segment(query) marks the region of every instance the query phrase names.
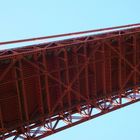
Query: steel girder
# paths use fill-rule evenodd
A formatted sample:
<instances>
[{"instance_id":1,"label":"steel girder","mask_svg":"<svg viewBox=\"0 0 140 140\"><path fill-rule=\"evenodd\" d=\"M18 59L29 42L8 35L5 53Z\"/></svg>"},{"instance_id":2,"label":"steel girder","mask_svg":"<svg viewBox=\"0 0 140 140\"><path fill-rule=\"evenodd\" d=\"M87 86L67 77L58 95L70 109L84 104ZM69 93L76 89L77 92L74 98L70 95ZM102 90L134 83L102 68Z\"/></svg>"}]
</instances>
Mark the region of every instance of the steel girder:
<instances>
[{"instance_id":1,"label":"steel girder","mask_svg":"<svg viewBox=\"0 0 140 140\"><path fill-rule=\"evenodd\" d=\"M21 48L6 50L0 52L0 129L0 138L5 139L15 135L14 139L40 139L47 136L91 119L115 110L125 106L136 102L140 100L140 57L140 27L115 31L94 35L47 43L29 46Z\"/></svg>"}]
</instances>

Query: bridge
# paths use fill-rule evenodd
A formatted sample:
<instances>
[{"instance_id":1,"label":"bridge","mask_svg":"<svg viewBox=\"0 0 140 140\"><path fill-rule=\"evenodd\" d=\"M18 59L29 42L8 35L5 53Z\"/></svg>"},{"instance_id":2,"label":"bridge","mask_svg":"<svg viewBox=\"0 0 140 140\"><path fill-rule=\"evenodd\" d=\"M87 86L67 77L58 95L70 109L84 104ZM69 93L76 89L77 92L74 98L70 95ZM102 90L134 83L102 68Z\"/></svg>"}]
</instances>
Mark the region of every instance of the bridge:
<instances>
[{"instance_id":1,"label":"bridge","mask_svg":"<svg viewBox=\"0 0 140 140\"><path fill-rule=\"evenodd\" d=\"M44 42L31 44L26 46L15 47L10 49L5 49L0 51L0 139L4 140L10 137L14 136L13 140L20 139L27 139L31 140L36 139L40 139L81 123L134 103L140 101L140 24L134 24L130 25L127 25L101 29L91 30L86 31L43 37L19 40L0 42L0 45L8 45L46 40ZM53 39L50 42L49 39Z\"/></svg>"}]
</instances>

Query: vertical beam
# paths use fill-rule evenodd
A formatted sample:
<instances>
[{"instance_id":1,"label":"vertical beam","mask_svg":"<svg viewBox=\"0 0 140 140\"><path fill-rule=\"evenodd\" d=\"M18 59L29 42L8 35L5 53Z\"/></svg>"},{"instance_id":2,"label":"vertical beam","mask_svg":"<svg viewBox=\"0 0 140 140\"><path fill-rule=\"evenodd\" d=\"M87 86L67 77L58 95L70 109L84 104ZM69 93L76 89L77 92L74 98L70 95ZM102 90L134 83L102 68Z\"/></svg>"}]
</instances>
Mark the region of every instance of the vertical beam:
<instances>
[{"instance_id":1,"label":"vertical beam","mask_svg":"<svg viewBox=\"0 0 140 140\"><path fill-rule=\"evenodd\" d=\"M18 80L17 87L17 89L20 93L20 97L24 98L20 100L23 100L23 105L24 109L25 119L23 126L26 126L26 130L21 127L21 131L22 129L24 133L25 130L27 132L25 132L28 137L30 138L30 132L29 134L30 131L29 126L30 122L28 108L27 98L25 88L24 78L23 71L23 67L21 66L23 66L22 62L22 58L18 58L17 60L16 67L18 69L19 73L18 74L18 79L20 76L20 80Z\"/></svg>"},{"instance_id":2,"label":"vertical beam","mask_svg":"<svg viewBox=\"0 0 140 140\"><path fill-rule=\"evenodd\" d=\"M85 43L84 50L84 56L86 65L85 70L85 81L86 87L85 85L86 89L86 93L87 97L86 97L89 101L89 82L88 84L89 80L88 69L87 57L89 57L87 55L88 43Z\"/></svg>"},{"instance_id":3,"label":"vertical beam","mask_svg":"<svg viewBox=\"0 0 140 140\"><path fill-rule=\"evenodd\" d=\"M78 57L78 53L76 52L79 50L75 47L73 47L74 56L75 58L74 57L76 68L76 73L80 72L79 71L79 66ZM77 98L79 104L81 99L80 96L80 86L79 82L80 82L79 76L77 76L77 79L75 87L76 87L77 92L76 96L77 94Z\"/></svg>"},{"instance_id":4,"label":"vertical beam","mask_svg":"<svg viewBox=\"0 0 140 140\"><path fill-rule=\"evenodd\" d=\"M37 100L39 108L39 113L40 111L39 117L41 117L41 122L42 121L44 121L44 112L43 97L42 87L41 80L41 73L38 68L37 70L36 68L37 73L37 77L38 81L36 81L38 84L37 88L37 92L36 97L37 95ZM38 53L34 53L34 56L33 54L35 63L39 68L39 63L42 63L37 59L39 59L38 56L39 58ZM40 115L41 113L41 116Z\"/></svg>"},{"instance_id":5,"label":"vertical beam","mask_svg":"<svg viewBox=\"0 0 140 140\"><path fill-rule=\"evenodd\" d=\"M22 103L22 97L21 93L22 95L21 91L20 82L21 82L20 75L20 70L18 65L18 61L16 64L15 62L15 65L13 69L14 69L14 73L16 81L15 82L16 86L16 90L18 98L19 113L20 119L20 125L22 132L23 130L23 124L22 124L24 121L24 110L23 112L24 107Z\"/></svg>"},{"instance_id":6,"label":"vertical beam","mask_svg":"<svg viewBox=\"0 0 140 140\"><path fill-rule=\"evenodd\" d=\"M68 57L68 53L66 48L65 47L64 52L65 65L66 71L66 79L68 89L70 86L70 80L69 75L69 71L68 60L69 62ZM68 97L67 95L68 99L69 108L71 108L71 93L69 89L68 92Z\"/></svg>"},{"instance_id":7,"label":"vertical beam","mask_svg":"<svg viewBox=\"0 0 140 140\"><path fill-rule=\"evenodd\" d=\"M44 77L45 75L45 85L46 97L48 110L48 114L50 114L51 110L50 97L49 85L48 80L48 75L49 71L48 73L48 69L47 65L48 67L47 63L46 54L46 50L44 50L42 56L43 54L43 62L45 70L46 71Z\"/></svg>"},{"instance_id":8,"label":"vertical beam","mask_svg":"<svg viewBox=\"0 0 140 140\"><path fill-rule=\"evenodd\" d=\"M108 51L108 55L106 56L108 56L107 63L107 68L106 73L110 73L108 74L109 76L109 78L107 78L108 80L107 79L108 83L106 84L110 85L107 87L109 88L108 91L109 91L108 96L110 96L111 98L112 92L112 69L111 65L112 57L111 49L109 46L107 50Z\"/></svg>"},{"instance_id":9,"label":"vertical beam","mask_svg":"<svg viewBox=\"0 0 140 140\"><path fill-rule=\"evenodd\" d=\"M61 81L61 70L60 66L59 61L65 61L62 59L60 59L58 55L60 55L58 54L60 53L56 54L56 62L58 74L58 79L61 83L62 79ZM59 91L62 95L63 91L62 88L62 84L59 84ZM63 100L61 100L60 103L61 109L63 109Z\"/></svg>"},{"instance_id":10,"label":"vertical beam","mask_svg":"<svg viewBox=\"0 0 140 140\"><path fill-rule=\"evenodd\" d=\"M136 68L137 62L137 38L135 33L133 36L133 64ZM133 81L134 83L136 89L137 79L137 73L138 72L134 71Z\"/></svg>"},{"instance_id":11,"label":"vertical beam","mask_svg":"<svg viewBox=\"0 0 140 140\"><path fill-rule=\"evenodd\" d=\"M94 79L93 88L94 86L93 93L93 101L96 102L97 96L97 82L96 69L96 53L94 53L94 49L92 49L92 53L94 54L93 57L93 69L94 75Z\"/></svg>"},{"instance_id":12,"label":"vertical beam","mask_svg":"<svg viewBox=\"0 0 140 140\"><path fill-rule=\"evenodd\" d=\"M105 93L103 93L105 96L106 98L106 74L105 76L106 72L105 67L106 66L106 62L105 51L105 47L103 41L102 44L103 42L102 47L102 72L103 76L102 74L103 78L103 92Z\"/></svg>"},{"instance_id":13,"label":"vertical beam","mask_svg":"<svg viewBox=\"0 0 140 140\"><path fill-rule=\"evenodd\" d=\"M17 66L20 72L19 74L20 74L21 79L20 83L21 85L21 89L20 89L22 94L24 107L24 111L27 125L29 125L29 117L28 106L26 93L25 88L24 78L23 73L22 63L22 59L20 57L17 62Z\"/></svg>"},{"instance_id":14,"label":"vertical beam","mask_svg":"<svg viewBox=\"0 0 140 140\"><path fill-rule=\"evenodd\" d=\"M106 64L106 59L105 52L106 54L105 49L105 45L103 41L102 44L102 48L101 46L102 52L102 75L103 73L102 77L103 75L102 81L103 79L103 92L104 104L104 108L103 106L104 110L106 107L106 103L105 99L107 98L106 85L106 68L105 70Z\"/></svg>"},{"instance_id":15,"label":"vertical beam","mask_svg":"<svg viewBox=\"0 0 140 140\"><path fill-rule=\"evenodd\" d=\"M118 83L119 81L119 89L122 89L122 80L124 81L126 80L122 79L122 61L121 57L119 57L118 59L119 67L118 72L119 78L118 76L119 80ZM123 46L122 45L121 41L122 41L120 36L118 39L118 40L118 45L120 54L122 55L122 47L125 47ZM122 90L120 90L119 95L119 104L122 104L122 97L121 99L122 95ZM124 60L123 62L124 64ZM124 55L124 57L125 57L125 56ZM125 66L126 65L124 65L124 66Z\"/></svg>"}]
</instances>

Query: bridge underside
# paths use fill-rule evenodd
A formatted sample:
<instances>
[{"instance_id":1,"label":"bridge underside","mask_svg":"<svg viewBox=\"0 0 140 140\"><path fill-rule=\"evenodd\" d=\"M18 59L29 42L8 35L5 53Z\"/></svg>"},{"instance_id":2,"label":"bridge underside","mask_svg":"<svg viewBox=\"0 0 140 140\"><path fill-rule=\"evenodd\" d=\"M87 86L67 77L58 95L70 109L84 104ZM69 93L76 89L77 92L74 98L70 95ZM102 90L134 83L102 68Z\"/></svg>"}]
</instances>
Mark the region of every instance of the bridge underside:
<instances>
[{"instance_id":1,"label":"bridge underside","mask_svg":"<svg viewBox=\"0 0 140 140\"><path fill-rule=\"evenodd\" d=\"M14 136L14 139L39 139L50 135L99 116L136 102L140 100L140 27L108 32L99 34L65 40L41 44L14 49L1 51L0 54L0 138L3 139Z\"/></svg>"}]
</instances>

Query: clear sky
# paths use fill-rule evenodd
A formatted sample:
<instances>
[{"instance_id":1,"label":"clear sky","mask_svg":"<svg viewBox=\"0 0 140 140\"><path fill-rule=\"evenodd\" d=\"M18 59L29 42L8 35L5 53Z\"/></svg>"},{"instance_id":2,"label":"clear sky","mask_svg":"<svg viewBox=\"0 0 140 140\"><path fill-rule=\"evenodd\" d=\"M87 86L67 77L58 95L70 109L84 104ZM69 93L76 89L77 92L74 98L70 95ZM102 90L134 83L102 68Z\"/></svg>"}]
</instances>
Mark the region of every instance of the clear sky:
<instances>
[{"instance_id":1,"label":"clear sky","mask_svg":"<svg viewBox=\"0 0 140 140\"><path fill-rule=\"evenodd\" d=\"M43 36L64 33L93 29L114 26L127 24L140 23L140 0L0 0L0 42L2 41L20 39L26 38ZM139 120L140 116L140 102L135 104L127 107L108 114L66 130L58 133L49 137L44 139L51 140L86 140L90 139L95 140L130 140L140 140L140 124Z\"/></svg>"}]
</instances>

